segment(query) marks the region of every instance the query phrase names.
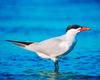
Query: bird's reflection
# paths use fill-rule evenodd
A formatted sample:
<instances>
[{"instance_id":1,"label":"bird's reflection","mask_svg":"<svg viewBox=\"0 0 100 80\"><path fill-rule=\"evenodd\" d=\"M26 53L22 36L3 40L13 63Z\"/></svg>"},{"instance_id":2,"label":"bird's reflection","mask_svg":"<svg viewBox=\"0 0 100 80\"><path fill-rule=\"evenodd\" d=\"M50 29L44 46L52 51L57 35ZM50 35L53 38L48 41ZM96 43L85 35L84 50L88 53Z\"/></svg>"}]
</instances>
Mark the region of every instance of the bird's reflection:
<instances>
[{"instance_id":1,"label":"bird's reflection","mask_svg":"<svg viewBox=\"0 0 100 80\"><path fill-rule=\"evenodd\" d=\"M31 79L35 79L36 76L36 78L42 80L40 79L54 80L75 80L88 79L99 79L100 77L100 76L95 76L81 75L77 74L79 73L65 72L59 72L58 74L50 71L38 71L40 72L32 73L28 72L27 74L29 75L25 78L28 78L28 80L30 76ZM32 70L31 69L31 71L32 71Z\"/></svg>"}]
</instances>

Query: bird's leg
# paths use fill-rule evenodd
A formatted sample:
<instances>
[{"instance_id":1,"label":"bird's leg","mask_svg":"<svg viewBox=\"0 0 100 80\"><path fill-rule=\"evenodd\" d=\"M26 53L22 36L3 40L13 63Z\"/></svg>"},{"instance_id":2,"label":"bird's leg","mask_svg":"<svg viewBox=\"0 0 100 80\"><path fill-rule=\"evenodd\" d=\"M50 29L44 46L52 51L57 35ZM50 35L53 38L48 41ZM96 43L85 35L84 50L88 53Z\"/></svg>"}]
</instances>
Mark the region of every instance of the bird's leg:
<instances>
[{"instance_id":1,"label":"bird's leg","mask_svg":"<svg viewBox=\"0 0 100 80\"><path fill-rule=\"evenodd\" d=\"M58 60L57 58L54 63L55 68L54 72L57 74L59 69Z\"/></svg>"}]
</instances>

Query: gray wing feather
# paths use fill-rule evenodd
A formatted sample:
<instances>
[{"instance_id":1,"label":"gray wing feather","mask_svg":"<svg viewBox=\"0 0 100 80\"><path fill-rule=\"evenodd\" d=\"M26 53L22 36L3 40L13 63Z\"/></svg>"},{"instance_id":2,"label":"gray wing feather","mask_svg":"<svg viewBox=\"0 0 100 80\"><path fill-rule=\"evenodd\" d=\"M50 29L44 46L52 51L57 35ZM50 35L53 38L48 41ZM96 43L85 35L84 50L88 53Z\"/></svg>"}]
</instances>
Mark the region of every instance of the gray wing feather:
<instances>
[{"instance_id":1,"label":"gray wing feather","mask_svg":"<svg viewBox=\"0 0 100 80\"><path fill-rule=\"evenodd\" d=\"M52 38L41 42L36 46L36 50L37 52L41 52L48 55L52 57L54 57L65 51L66 50L61 49L59 46L59 44L63 41L61 39L57 37L58 38Z\"/></svg>"}]
</instances>

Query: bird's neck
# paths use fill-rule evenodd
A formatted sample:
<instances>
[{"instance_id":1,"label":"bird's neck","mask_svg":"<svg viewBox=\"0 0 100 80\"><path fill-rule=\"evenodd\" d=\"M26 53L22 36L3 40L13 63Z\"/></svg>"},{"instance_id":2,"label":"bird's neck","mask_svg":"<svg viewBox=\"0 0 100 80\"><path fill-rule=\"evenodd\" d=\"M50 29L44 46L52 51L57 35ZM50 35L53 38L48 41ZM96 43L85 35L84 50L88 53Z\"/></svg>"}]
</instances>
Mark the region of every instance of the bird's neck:
<instances>
[{"instance_id":1,"label":"bird's neck","mask_svg":"<svg viewBox=\"0 0 100 80\"><path fill-rule=\"evenodd\" d=\"M67 40L70 41L74 41L77 34L76 32L72 31L67 31L65 35Z\"/></svg>"}]
</instances>

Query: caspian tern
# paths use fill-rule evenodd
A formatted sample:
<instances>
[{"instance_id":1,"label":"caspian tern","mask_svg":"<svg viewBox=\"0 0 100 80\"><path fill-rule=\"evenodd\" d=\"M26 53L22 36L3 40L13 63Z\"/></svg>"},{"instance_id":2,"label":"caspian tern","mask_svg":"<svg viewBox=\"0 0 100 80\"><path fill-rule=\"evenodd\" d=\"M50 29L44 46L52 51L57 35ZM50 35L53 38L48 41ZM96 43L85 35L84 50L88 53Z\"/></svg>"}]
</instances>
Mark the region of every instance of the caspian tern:
<instances>
[{"instance_id":1,"label":"caspian tern","mask_svg":"<svg viewBox=\"0 0 100 80\"><path fill-rule=\"evenodd\" d=\"M25 42L17 41L9 40L5 40L13 43L14 43L23 48L34 52L38 54L37 55L43 58L50 59L54 61L55 68L54 71L56 73L58 73L58 67L59 69L58 62L59 57L67 54L72 51L76 43L76 39L75 38L78 33L83 31L90 30L90 28L78 25L71 25L67 27L66 32L65 34L60 36L51 38L40 42Z\"/></svg>"}]
</instances>

